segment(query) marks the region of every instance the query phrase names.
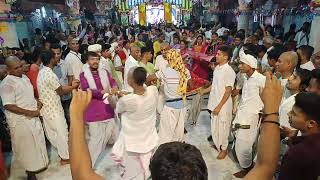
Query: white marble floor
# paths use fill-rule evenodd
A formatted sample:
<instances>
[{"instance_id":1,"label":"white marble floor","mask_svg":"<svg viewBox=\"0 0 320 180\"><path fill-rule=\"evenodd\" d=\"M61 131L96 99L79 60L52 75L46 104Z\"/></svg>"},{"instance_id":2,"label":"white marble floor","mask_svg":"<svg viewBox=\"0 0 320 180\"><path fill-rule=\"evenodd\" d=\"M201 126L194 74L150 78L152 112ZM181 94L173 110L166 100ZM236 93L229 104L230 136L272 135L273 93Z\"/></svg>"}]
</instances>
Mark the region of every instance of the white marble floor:
<instances>
[{"instance_id":1,"label":"white marble floor","mask_svg":"<svg viewBox=\"0 0 320 180\"><path fill-rule=\"evenodd\" d=\"M186 142L194 145L200 149L207 165L209 173L209 180L232 180L236 179L231 175L239 170L239 169L236 163L232 159L231 153L228 155L231 157L228 157L223 160L217 160L216 157L218 154L210 145L207 141L207 138L210 134L210 120L209 115L206 111L202 111L199 117L197 126L193 126L186 124L186 129L188 130L188 134L186 134ZM56 153L52 153L51 158L52 159L48 169L37 176L39 180L72 180L70 169L70 165L59 166ZM97 164L97 173L101 174L109 180L116 180L120 179L119 175L119 171L109 156L111 147L109 147L106 151L100 158ZM10 180L22 180L26 179L25 175L23 171L17 163L13 162L12 164Z\"/></svg>"}]
</instances>

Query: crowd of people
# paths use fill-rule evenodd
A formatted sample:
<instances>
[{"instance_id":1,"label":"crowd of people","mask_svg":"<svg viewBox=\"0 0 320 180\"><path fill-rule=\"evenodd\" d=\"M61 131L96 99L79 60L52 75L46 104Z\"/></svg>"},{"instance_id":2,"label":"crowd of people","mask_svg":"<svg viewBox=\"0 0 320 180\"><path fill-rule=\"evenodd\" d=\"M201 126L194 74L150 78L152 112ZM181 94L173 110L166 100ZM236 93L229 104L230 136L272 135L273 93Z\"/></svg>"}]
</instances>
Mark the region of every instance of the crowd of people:
<instances>
[{"instance_id":1,"label":"crowd of people","mask_svg":"<svg viewBox=\"0 0 320 180\"><path fill-rule=\"evenodd\" d=\"M11 142L13 158L23 166L29 180L36 180L38 173L45 171L49 164L48 149L55 149L60 159L61 166L71 163L71 171L74 179L103 179L94 172L99 157L106 149L108 144L112 145L111 157L121 171L121 179L146 179L151 178L155 180L176 179L208 179L208 170L200 151L195 146L187 144L185 124L191 119L193 125L197 125L197 121L205 96L209 93L207 109L210 115L212 135L208 139L212 145L212 150L218 152L217 160L225 159L234 150L233 157L242 169L232 175L238 178L251 179L269 179L290 180L297 179L316 180L320 175L320 160L318 154L320 148L320 52L314 52L314 48L309 45L310 37L310 23L306 22L297 32L294 23L286 34L279 26L261 26L252 34L242 30L229 29L216 25L204 28L193 25L189 28L163 24L145 27L133 26L127 27L109 24L102 28L92 24L82 25L77 32L71 31L69 35L57 30L50 29L44 33L37 29L32 43L22 40L20 48L9 48L2 50L0 61L1 131L1 142L7 147ZM5 165L0 165L0 179L6 179L8 175ZM4 162L0 153L0 164Z\"/></svg>"}]
</instances>

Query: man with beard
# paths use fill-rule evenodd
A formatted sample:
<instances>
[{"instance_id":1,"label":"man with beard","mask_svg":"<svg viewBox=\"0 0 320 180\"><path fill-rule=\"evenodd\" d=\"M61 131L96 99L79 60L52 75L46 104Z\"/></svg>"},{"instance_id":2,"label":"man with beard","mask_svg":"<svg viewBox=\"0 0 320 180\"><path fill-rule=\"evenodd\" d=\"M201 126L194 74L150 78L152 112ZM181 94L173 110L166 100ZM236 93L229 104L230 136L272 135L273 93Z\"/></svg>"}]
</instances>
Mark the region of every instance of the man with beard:
<instances>
[{"instance_id":1,"label":"man with beard","mask_svg":"<svg viewBox=\"0 0 320 180\"><path fill-rule=\"evenodd\" d=\"M99 156L105 149L108 143L113 143L116 139L117 133L117 129L114 117L114 110L108 102L103 100L103 97L105 93L111 94L117 92L117 87L116 83L112 78L108 71L99 67L100 56L97 53L89 51L87 55L87 63L83 66L83 71L80 75L80 81L81 89L85 91L86 90L90 89L93 95L91 102L85 112L85 121L87 125L88 129L88 146L92 161L92 166L94 166Z\"/></svg>"}]
</instances>

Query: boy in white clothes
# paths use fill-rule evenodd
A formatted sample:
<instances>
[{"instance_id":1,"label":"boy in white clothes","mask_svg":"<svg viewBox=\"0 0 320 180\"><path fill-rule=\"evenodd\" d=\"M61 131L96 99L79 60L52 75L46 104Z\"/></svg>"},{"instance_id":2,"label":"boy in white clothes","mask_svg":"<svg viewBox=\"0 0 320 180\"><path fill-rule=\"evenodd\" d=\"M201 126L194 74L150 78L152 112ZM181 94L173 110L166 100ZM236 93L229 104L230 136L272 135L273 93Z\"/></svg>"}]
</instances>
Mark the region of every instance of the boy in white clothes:
<instances>
[{"instance_id":1,"label":"boy in white clothes","mask_svg":"<svg viewBox=\"0 0 320 180\"><path fill-rule=\"evenodd\" d=\"M121 175L123 179L145 180L149 178L150 174L149 167L150 159L155 149L158 145L158 136L155 125L156 121L156 111L158 91L155 86L144 87L147 73L143 67L138 67L136 68L132 68L129 72L128 83L133 89L133 93L124 96L120 98L116 105L116 113L121 114L121 121L122 125L118 140L113 147L111 156L118 165L124 168L123 174Z\"/></svg>"},{"instance_id":2,"label":"boy in white clothes","mask_svg":"<svg viewBox=\"0 0 320 180\"><path fill-rule=\"evenodd\" d=\"M182 142L184 139L184 124L186 117L187 112L186 103L186 93L189 79L191 79L190 72L186 69L181 56L180 53L173 49L171 49L165 54L165 58L168 62L168 66L152 75L148 76L147 82L152 82L158 78L164 86L164 91L165 103L162 111L160 115L160 123L159 130L160 144L169 142L178 141Z\"/></svg>"},{"instance_id":3,"label":"boy in white clothes","mask_svg":"<svg viewBox=\"0 0 320 180\"><path fill-rule=\"evenodd\" d=\"M200 93L203 94L210 92L208 103L208 108L211 113L211 128L213 141L216 147L219 152L217 159L224 159L227 155L228 141L228 137L230 132L232 117L232 100L230 96L235 82L236 75L233 69L228 63L232 55L232 51L229 47L225 46L221 46L218 51L216 58L218 64L215 68L213 75L212 85L209 87L201 91Z\"/></svg>"},{"instance_id":4,"label":"boy in white clothes","mask_svg":"<svg viewBox=\"0 0 320 180\"><path fill-rule=\"evenodd\" d=\"M257 140L259 125L259 114L263 107L264 106L260 96L265 84L265 76L261 74L256 71L257 65L257 59L249 54L245 54L243 51L240 55L240 63L239 68L241 73L244 73L246 77L245 77L242 90L242 94L240 102L236 116L233 122L233 124L235 131L235 135L236 139L235 144L235 149L236 155L240 165L243 170L238 172L233 175L238 178L242 178L251 170L253 166L252 161L253 153L253 145Z\"/></svg>"}]
</instances>

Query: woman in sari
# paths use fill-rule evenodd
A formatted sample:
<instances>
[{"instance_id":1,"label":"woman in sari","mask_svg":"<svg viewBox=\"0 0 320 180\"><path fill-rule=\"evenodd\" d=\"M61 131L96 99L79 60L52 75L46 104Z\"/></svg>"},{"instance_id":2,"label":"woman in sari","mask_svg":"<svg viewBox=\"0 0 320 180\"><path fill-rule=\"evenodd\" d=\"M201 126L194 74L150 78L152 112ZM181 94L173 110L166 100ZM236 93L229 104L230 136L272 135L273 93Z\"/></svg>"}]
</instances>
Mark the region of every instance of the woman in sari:
<instances>
[{"instance_id":1,"label":"woman in sari","mask_svg":"<svg viewBox=\"0 0 320 180\"><path fill-rule=\"evenodd\" d=\"M201 35L200 34L197 38L196 42L193 47L192 50L192 55L193 63L191 71L201 78L206 79L208 78L209 68L209 62L205 61L200 58L200 54L201 55L205 54L208 48L208 46L203 40L203 36Z\"/></svg>"}]
</instances>

